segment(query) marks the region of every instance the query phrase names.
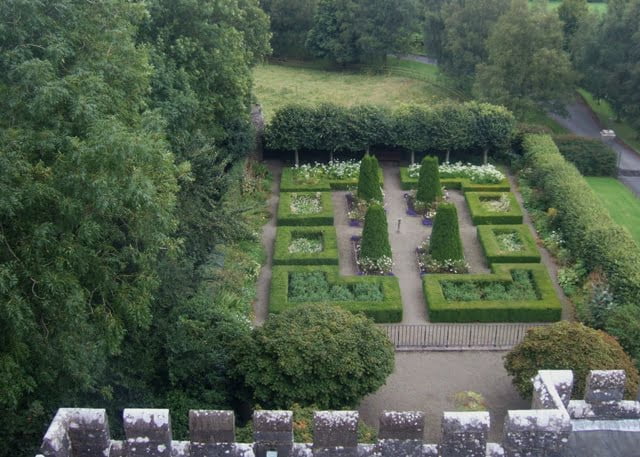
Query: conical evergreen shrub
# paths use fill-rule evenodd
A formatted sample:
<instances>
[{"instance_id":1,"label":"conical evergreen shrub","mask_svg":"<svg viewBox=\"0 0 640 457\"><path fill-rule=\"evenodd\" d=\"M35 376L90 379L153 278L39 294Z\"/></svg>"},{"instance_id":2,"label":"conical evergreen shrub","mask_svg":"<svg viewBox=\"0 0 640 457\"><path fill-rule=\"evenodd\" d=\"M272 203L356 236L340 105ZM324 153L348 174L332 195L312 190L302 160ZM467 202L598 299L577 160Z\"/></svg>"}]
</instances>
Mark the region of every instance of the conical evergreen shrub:
<instances>
[{"instance_id":1,"label":"conical evergreen shrub","mask_svg":"<svg viewBox=\"0 0 640 457\"><path fill-rule=\"evenodd\" d=\"M366 154L361 161L358 185L357 195L360 199L368 201L372 200L381 201L383 198L379 183L378 174L379 165L376 157Z\"/></svg>"},{"instance_id":2,"label":"conical evergreen shrub","mask_svg":"<svg viewBox=\"0 0 640 457\"><path fill-rule=\"evenodd\" d=\"M388 229L386 215L382 206L378 204L373 204L368 209L365 216L362 238L361 243L360 258L367 258L372 260L376 260L384 256L391 258L391 250L388 238Z\"/></svg>"},{"instance_id":3,"label":"conical evergreen shrub","mask_svg":"<svg viewBox=\"0 0 640 457\"><path fill-rule=\"evenodd\" d=\"M431 237L429 245L429 252L433 259L440 261L451 260L460 260L464 258L460 235L456 208L453 204L447 203L441 203L438 207L433 225Z\"/></svg>"},{"instance_id":4,"label":"conical evergreen shrub","mask_svg":"<svg viewBox=\"0 0 640 457\"><path fill-rule=\"evenodd\" d=\"M439 177L438 162L437 157L425 156L422 161L419 173L419 178L416 197L416 200L420 202L429 204L435 202L438 198L442 196L442 191Z\"/></svg>"}]
</instances>

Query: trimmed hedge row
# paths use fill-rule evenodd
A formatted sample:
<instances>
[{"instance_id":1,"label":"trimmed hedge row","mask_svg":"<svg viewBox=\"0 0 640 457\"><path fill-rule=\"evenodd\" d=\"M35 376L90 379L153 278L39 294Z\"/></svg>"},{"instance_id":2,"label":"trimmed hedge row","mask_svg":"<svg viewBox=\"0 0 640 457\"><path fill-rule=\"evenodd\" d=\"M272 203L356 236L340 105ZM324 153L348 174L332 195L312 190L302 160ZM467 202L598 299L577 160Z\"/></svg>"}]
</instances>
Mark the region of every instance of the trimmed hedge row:
<instances>
[{"instance_id":1,"label":"trimmed hedge row","mask_svg":"<svg viewBox=\"0 0 640 457\"><path fill-rule=\"evenodd\" d=\"M313 106L289 105L279 109L265 131L266 147L272 150L290 151L363 152L374 146L384 146L388 148L400 148L417 153L427 151L499 151L509 148L515 129L515 117L503 107L485 103L469 102L443 104L430 107L418 105L405 105L393 111L373 105L345 107L329 103Z\"/></svg>"},{"instance_id":2,"label":"trimmed hedge row","mask_svg":"<svg viewBox=\"0 0 640 457\"><path fill-rule=\"evenodd\" d=\"M279 202L277 214L277 226L320 226L333 225L334 217L331 197L331 193L327 192L319 192L321 201L322 211L316 214L304 215L293 214L290 209L292 194L315 196L316 192L281 192Z\"/></svg>"},{"instance_id":3,"label":"trimmed hedge row","mask_svg":"<svg viewBox=\"0 0 640 457\"><path fill-rule=\"evenodd\" d=\"M551 137L544 135L527 135L523 141L525 163L531 170L531 181L541 192L544 205L557 210L557 215L554 219L554 224L561 232L568 248L576 258L582 260L590 272L600 268L605 272L617 303L640 304L640 249L627 231L612 220L606 208L598 199L576 168L564 159Z\"/></svg>"},{"instance_id":4,"label":"trimmed hedge row","mask_svg":"<svg viewBox=\"0 0 640 457\"><path fill-rule=\"evenodd\" d=\"M278 227L276 236L273 259L273 265L338 265L339 256L336 232L334 226L302 227L286 227ZM289 253L289 247L293 238L302 235L316 235L321 238L323 246L323 251L316 253Z\"/></svg>"},{"instance_id":5,"label":"trimmed hedge row","mask_svg":"<svg viewBox=\"0 0 640 457\"><path fill-rule=\"evenodd\" d=\"M615 152L601 141L597 139L587 138L574 135L560 135L552 137L554 141L563 157L576 166L582 175L587 176L615 176L616 172L616 165L617 157Z\"/></svg>"},{"instance_id":6,"label":"trimmed hedge row","mask_svg":"<svg viewBox=\"0 0 640 457\"><path fill-rule=\"evenodd\" d=\"M495 184L477 184L472 182L467 178L440 178L441 185L450 190L461 190L464 192L477 192L492 191L496 192L503 191L510 191L510 185L506 177L502 182ZM409 176L408 167L400 167L401 188L404 190L412 190L417 189L418 178L413 178Z\"/></svg>"},{"instance_id":7,"label":"trimmed hedge row","mask_svg":"<svg viewBox=\"0 0 640 457\"><path fill-rule=\"evenodd\" d=\"M489 264L498 263L539 263L541 258L536 243L527 225L481 225L477 227L478 237L484 253ZM515 231L523 245L523 250L515 252L501 252L495 235L503 233L510 233Z\"/></svg>"},{"instance_id":8,"label":"trimmed hedge row","mask_svg":"<svg viewBox=\"0 0 640 457\"><path fill-rule=\"evenodd\" d=\"M358 186L358 178L347 180L321 179L317 183L307 184L296 183L294 179L294 172L293 168L285 167L282 172L280 188L281 192L305 192L315 191L324 192L345 190L349 190ZM380 187L383 187L383 172L380 167L378 171Z\"/></svg>"},{"instance_id":9,"label":"trimmed hedge row","mask_svg":"<svg viewBox=\"0 0 640 457\"><path fill-rule=\"evenodd\" d=\"M560 320L562 307L545 267L539 264L493 264L492 268L493 274L476 274L466 275L444 274L428 274L423 277L423 287L428 309L430 322L548 322ZM483 282L512 282L511 270L526 270L531 272L534 283L540 299L519 301L507 300L493 300L463 301L455 302L446 300L443 293L441 281L449 281L462 282L466 281Z\"/></svg>"},{"instance_id":10,"label":"trimmed hedge row","mask_svg":"<svg viewBox=\"0 0 640 457\"><path fill-rule=\"evenodd\" d=\"M474 225L487 225L521 224L523 220L523 213L515 196L512 192L466 192L465 196L471 215L472 221ZM487 210L482 203L484 199L499 198L506 193L510 203L510 209L505 212L496 212Z\"/></svg>"},{"instance_id":11,"label":"trimmed hedge row","mask_svg":"<svg viewBox=\"0 0 640 457\"><path fill-rule=\"evenodd\" d=\"M328 283L347 285L367 282L380 284L384 298L382 301L373 302L359 301L332 301L331 303L351 312L364 314L378 323L385 323L402 322L402 303L399 284L397 278L389 276L361 276L341 277L337 266L275 266L273 270L270 295L269 309L270 313L277 313L304 303L292 303L288 302L289 274L293 272L324 272L327 276Z\"/></svg>"}]
</instances>

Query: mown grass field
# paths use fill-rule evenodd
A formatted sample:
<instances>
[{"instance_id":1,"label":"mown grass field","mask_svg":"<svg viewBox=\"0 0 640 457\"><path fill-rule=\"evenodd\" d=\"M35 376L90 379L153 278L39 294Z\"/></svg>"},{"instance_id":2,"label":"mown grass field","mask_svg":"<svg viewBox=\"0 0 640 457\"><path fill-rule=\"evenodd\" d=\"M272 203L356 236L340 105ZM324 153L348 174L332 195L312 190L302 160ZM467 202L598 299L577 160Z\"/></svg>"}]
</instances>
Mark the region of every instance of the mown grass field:
<instances>
[{"instance_id":1,"label":"mown grass field","mask_svg":"<svg viewBox=\"0 0 640 457\"><path fill-rule=\"evenodd\" d=\"M640 244L640 200L623 184L619 181L613 178L595 177L587 177L586 180L590 186L608 209L613 219L621 225L627 228L638 244Z\"/></svg>"},{"instance_id":2,"label":"mown grass field","mask_svg":"<svg viewBox=\"0 0 640 457\"><path fill-rule=\"evenodd\" d=\"M460 99L461 95L450 88L435 66L389 58L385 70L381 71L368 67L343 71L333 70L318 62L301 64L294 62L283 64L265 64L257 66L254 71L254 93L268 121L276 110L289 103L313 104L325 102L332 102L348 106L366 103L377 104L391 107L407 103L432 104L450 99Z\"/></svg>"}]
</instances>

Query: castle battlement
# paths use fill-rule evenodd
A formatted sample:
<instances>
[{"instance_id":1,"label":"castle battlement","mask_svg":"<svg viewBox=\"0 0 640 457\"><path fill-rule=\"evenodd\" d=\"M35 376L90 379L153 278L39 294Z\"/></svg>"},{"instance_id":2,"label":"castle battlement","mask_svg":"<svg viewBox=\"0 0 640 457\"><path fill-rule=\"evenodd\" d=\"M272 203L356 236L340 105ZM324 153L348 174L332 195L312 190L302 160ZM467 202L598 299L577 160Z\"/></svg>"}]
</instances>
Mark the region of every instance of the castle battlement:
<instances>
[{"instance_id":1,"label":"castle battlement","mask_svg":"<svg viewBox=\"0 0 640 457\"><path fill-rule=\"evenodd\" d=\"M170 414L168 409L125 409L123 413L125 440L111 440L106 410L63 408L59 409L43 439L40 457L381 457L548 457L598 454L580 453L579 446L588 446L589 437L601 437L603 433L623 433L637 444L630 455L640 455L640 401L623 401L625 375L624 371L592 371L588 376L584 400L571 400L573 375L571 371L540 371L533 381L534 391L531 410L512 410L506 414L502 443L488 443L490 420L488 412L444 412L442 422L442 438L439 444L427 444L423 442L425 419L423 412L385 412L380 416L378 441L374 444L358 444L357 439L358 411L319 411L314 414L313 443L294 443L292 411L256 411L253 416L254 442L249 444L237 443L235 437L235 418L233 411L192 410L189 414L189 441L173 441Z\"/></svg>"}]
</instances>

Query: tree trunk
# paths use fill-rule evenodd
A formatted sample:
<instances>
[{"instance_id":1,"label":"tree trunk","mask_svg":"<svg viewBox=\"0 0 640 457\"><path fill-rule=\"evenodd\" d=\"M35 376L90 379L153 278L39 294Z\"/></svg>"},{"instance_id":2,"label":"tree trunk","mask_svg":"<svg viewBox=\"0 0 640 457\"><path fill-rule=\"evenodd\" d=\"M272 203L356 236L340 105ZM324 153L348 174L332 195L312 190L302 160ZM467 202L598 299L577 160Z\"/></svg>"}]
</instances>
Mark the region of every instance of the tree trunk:
<instances>
[{"instance_id":1,"label":"tree trunk","mask_svg":"<svg viewBox=\"0 0 640 457\"><path fill-rule=\"evenodd\" d=\"M330 153L330 160L332 163L334 159L334 155L332 150Z\"/></svg>"},{"instance_id":2,"label":"tree trunk","mask_svg":"<svg viewBox=\"0 0 640 457\"><path fill-rule=\"evenodd\" d=\"M483 151L483 162L485 166L488 162L488 150L486 147Z\"/></svg>"},{"instance_id":3,"label":"tree trunk","mask_svg":"<svg viewBox=\"0 0 640 457\"><path fill-rule=\"evenodd\" d=\"M450 152L448 149L446 152L446 156L445 163L449 163L450 159Z\"/></svg>"},{"instance_id":4,"label":"tree trunk","mask_svg":"<svg viewBox=\"0 0 640 457\"><path fill-rule=\"evenodd\" d=\"M297 148L294 152L294 154L295 166L298 167L299 165L299 154Z\"/></svg>"},{"instance_id":5,"label":"tree trunk","mask_svg":"<svg viewBox=\"0 0 640 457\"><path fill-rule=\"evenodd\" d=\"M412 150L411 153L411 163L412 165L415 164L415 151Z\"/></svg>"}]
</instances>

